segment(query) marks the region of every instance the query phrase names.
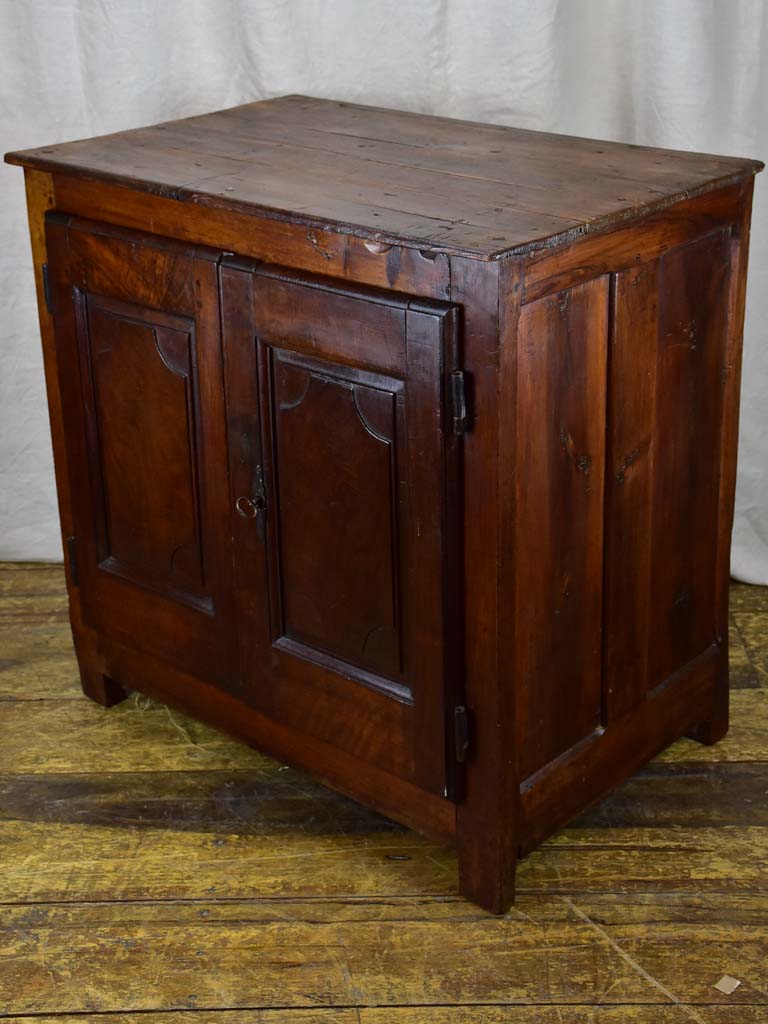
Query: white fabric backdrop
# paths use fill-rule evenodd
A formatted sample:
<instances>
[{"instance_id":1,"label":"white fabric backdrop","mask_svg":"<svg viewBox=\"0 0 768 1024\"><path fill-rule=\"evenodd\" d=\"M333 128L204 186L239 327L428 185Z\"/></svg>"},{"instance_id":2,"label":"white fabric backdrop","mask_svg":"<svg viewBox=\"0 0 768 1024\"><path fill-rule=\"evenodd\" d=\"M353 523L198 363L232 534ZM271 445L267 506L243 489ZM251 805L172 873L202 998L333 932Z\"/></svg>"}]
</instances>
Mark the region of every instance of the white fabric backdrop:
<instances>
[{"instance_id":1,"label":"white fabric backdrop","mask_svg":"<svg viewBox=\"0 0 768 1024\"><path fill-rule=\"evenodd\" d=\"M107 133L287 93L302 93L578 135L752 157L768 157L768 11L763 0L425 0L411 6L394 0L49 0L0 0L0 145L4 151ZM59 559L61 555L21 171L2 166L0 182L0 559ZM757 178L748 300L737 506L732 569L744 581L768 582L768 176Z\"/></svg>"}]
</instances>

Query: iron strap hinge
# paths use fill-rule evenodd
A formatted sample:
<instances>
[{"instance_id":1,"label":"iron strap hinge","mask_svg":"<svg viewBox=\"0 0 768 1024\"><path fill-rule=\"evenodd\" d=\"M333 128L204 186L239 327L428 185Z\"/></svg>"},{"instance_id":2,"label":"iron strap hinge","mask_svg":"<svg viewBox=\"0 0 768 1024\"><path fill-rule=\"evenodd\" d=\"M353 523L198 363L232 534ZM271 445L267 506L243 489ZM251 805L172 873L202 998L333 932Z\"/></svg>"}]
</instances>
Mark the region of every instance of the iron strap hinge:
<instances>
[{"instance_id":1,"label":"iron strap hinge","mask_svg":"<svg viewBox=\"0 0 768 1024\"><path fill-rule=\"evenodd\" d=\"M468 421L465 374L462 370L453 370L450 375L450 403L451 431L454 436L460 436L467 432L468 426Z\"/></svg>"},{"instance_id":2,"label":"iron strap hinge","mask_svg":"<svg viewBox=\"0 0 768 1024\"><path fill-rule=\"evenodd\" d=\"M453 723L454 731L454 748L455 760L460 763L464 762L468 753L470 742L469 715L467 708L463 705L458 705L454 707Z\"/></svg>"},{"instance_id":3,"label":"iron strap hinge","mask_svg":"<svg viewBox=\"0 0 768 1024\"><path fill-rule=\"evenodd\" d=\"M53 313L52 305L48 264L47 262L42 264L41 270L44 299L47 311Z\"/></svg>"}]
</instances>

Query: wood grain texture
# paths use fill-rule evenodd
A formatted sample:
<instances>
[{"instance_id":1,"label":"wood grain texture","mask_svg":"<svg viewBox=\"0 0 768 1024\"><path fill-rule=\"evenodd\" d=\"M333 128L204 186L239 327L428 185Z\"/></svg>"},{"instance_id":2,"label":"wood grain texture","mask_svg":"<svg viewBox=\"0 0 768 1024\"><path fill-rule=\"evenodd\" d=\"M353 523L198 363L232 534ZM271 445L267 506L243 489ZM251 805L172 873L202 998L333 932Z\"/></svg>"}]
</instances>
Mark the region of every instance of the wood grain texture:
<instances>
[{"instance_id":1,"label":"wood grain texture","mask_svg":"<svg viewBox=\"0 0 768 1024\"><path fill-rule=\"evenodd\" d=\"M763 1006L741 1005L735 1010L728 1006L697 1005L695 1009L687 1004L672 1006L647 1006L639 1005L601 1006L569 1003L566 1010L558 1006L505 1005L437 1006L362 1008L303 1009L207 1011L205 1015L206 1024L333 1024L473 1024L561 1024L567 1019L570 1024L689 1024L692 1019L708 1024L765 1024L767 1019ZM96 1022L103 1024L136 1024L136 1015L128 1013L64 1014L15 1017L19 1024L78 1024ZM192 1009L159 1013L143 1012L141 1018L144 1024L199 1024L200 1015Z\"/></svg>"},{"instance_id":2,"label":"wood grain texture","mask_svg":"<svg viewBox=\"0 0 768 1024\"><path fill-rule=\"evenodd\" d=\"M518 865L518 904L503 918L495 919L458 897L455 855L205 726L136 696L110 713L68 697L77 686L61 567L11 566L0 569L0 662L4 661L0 728L0 1012L18 1020L65 1024L98 1019L103 1024L467 1024L688 1024L764 1024L768 1018L768 803L768 689L764 683L735 691L732 728L727 740L710 748L684 740ZM768 593L735 584L730 618L755 662L768 651ZM51 661L37 656L40 629L61 654ZM726 972L742 982L730 997L713 987ZM27 694L31 670L39 677L36 700Z\"/></svg>"},{"instance_id":3,"label":"wood grain texture","mask_svg":"<svg viewBox=\"0 0 768 1024\"><path fill-rule=\"evenodd\" d=\"M412 293L418 280L420 293L436 298L447 298L450 286L449 257L443 253L370 243L363 239L315 227L278 221L265 217L187 203L168 197L139 192L127 187L65 175L53 175L59 207L80 216L95 217L104 222L175 237L266 261L370 285Z\"/></svg>"},{"instance_id":4,"label":"wood grain texture","mask_svg":"<svg viewBox=\"0 0 768 1024\"><path fill-rule=\"evenodd\" d=\"M0 770L42 772L183 770L204 764L213 769L254 767L259 761L259 755L243 746L237 745L218 731L137 694L107 716L89 702L70 700L68 690L63 687L63 697L40 702L4 700L0 705L0 730L4 738L0 750ZM72 739L72 746L69 750L62 745L51 745L36 751L29 743L29 730L48 729L51 736L56 733L57 721ZM59 678L73 687L78 685L76 664L72 662L70 674ZM148 734L154 737L151 745L145 745Z\"/></svg>"},{"instance_id":5,"label":"wood grain texture","mask_svg":"<svg viewBox=\"0 0 768 1024\"><path fill-rule=\"evenodd\" d=\"M714 708L709 717L697 724L691 734L695 739L711 744L724 736L729 726L729 710L728 659L730 632L728 612L731 548L735 501L742 357L750 226L754 181L742 184L743 201L739 219L731 226L728 242L730 263L729 286L725 326L726 334L721 369L721 420L719 424L718 506L717 510L716 589L715 603L716 635L723 651L723 668L716 693Z\"/></svg>"},{"instance_id":6,"label":"wood grain texture","mask_svg":"<svg viewBox=\"0 0 768 1024\"><path fill-rule=\"evenodd\" d=\"M720 577L716 563L719 466L711 462L719 451L723 369L726 359L727 290L730 271L729 233L722 229L668 253L661 259L656 367L655 441L653 463L654 512L650 529L654 577L649 595L651 642L648 678L649 688L660 685L717 639L715 604Z\"/></svg>"},{"instance_id":7,"label":"wood grain texture","mask_svg":"<svg viewBox=\"0 0 768 1024\"><path fill-rule=\"evenodd\" d=\"M403 1005L476 1004L667 1004L671 1002L749 1004L764 1000L768 939L759 919L766 909L765 898L663 901L644 896L625 917L615 918L616 896L581 899L524 899L519 911L500 921L463 912L454 905L386 900L372 919L367 904L292 901L252 903L38 905L5 909L0 983L13 997L7 1005L13 1012L72 1012L291 1007ZM722 997L713 986L724 966L743 982L731 997Z\"/></svg>"},{"instance_id":8,"label":"wood grain texture","mask_svg":"<svg viewBox=\"0 0 768 1024\"><path fill-rule=\"evenodd\" d=\"M466 260L453 260L452 300L463 306L463 364L472 381L471 404L472 428L464 439L463 515L469 526L464 536L465 698L471 714L474 752L466 769L466 800L457 807L457 828L462 890L500 911L507 906L513 895L517 837L516 830L517 784L512 770L513 750L504 740L514 720L514 703L504 699L497 681L499 667L497 642L500 624L498 583L499 561L499 538L494 509L500 487L496 437L500 418L497 378L500 354L495 343L500 326L500 268Z\"/></svg>"},{"instance_id":9,"label":"wood grain texture","mask_svg":"<svg viewBox=\"0 0 768 1024\"><path fill-rule=\"evenodd\" d=\"M101 706L123 703L107 733L146 704L126 699L130 688L191 713L411 827L458 848L460 893L501 915L512 901L516 859L545 844L520 874L564 897L577 884L594 893L588 865L580 882L554 856L551 879L543 857L560 842L555 833L682 734L712 745L728 729L728 633L735 633L743 705L759 706L762 678L739 623L727 619L727 560L736 449L737 384L751 186L758 162L622 146L291 97L9 158L32 169L29 207L38 278L47 259L48 373L59 373L52 422L70 479L63 484L72 624L83 691ZM168 893L177 891L186 858L215 893L222 861L207 857L206 839L190 836L180 858L147 836L138 847L169 867ZM691 877L713 892L727 845L761 848L753 821L722 823ZM253 869L230 888L282 899L282 882L262 869L261 842L246 834L236 850ZM300 840L287 890L324 899L345 884L332 870L304 880ZM665 880L620 848L619 892ZM9 775L50 776L19 739L7 743ZM114 832L95 823L82 842L95 842L106 893ZM731 749L740 771L762 741L759 712ZM43 701L3 701L10 730L36 730L30 713ZM52 761L76 789L78 747L67 761L59 745ZM138 741L114 777L140 774ZM78 821L55 821L76 852ZM596 853L597 886L618 867ZM92 763L100 766L116 759L103 737ZM728 864L733 886L755 881ZM63 698L50 732L73 710ZM71 880L84 877L72 856Z\"/></svg>"},{"instance_id":10,"label":"wood grain texture","mask_svg":"<svg viewBox=\"0 0 768 1024\"><path fill-rule=\"evenodd\" d=\"M609 396L606 463L606 546L603 672L606 719L618 718L643 702L647 694L648 661L651 647L649 593L653 583L652 538L654 418L656 395L658 296L658 261L615 274L612 280L611 330L609 360Z\"/></svg>"},{"instance_id":11,"label":"wood grain texture","mask_svg":"<svg viewBox=\"0 0 768 1024\"><path fill-rule=\"evenodd\" d=\"M518 603L514 618L518 756L520 777L524 779L589 734L601 725L601 667L603 596L603 493L605 450L606 355L608 332L608 278L604 276L522 306L517 357L517 436L521 439L516 466L514 549L518 552L517 571Z\"/></svg>"},{"instance_id":12,"label":"wood grain texture","mask_svg":"<svg viewBox=\"0 0 768 1024\"><path fill-rule=\"evenodd\" d=\"M0 573L0 700L38 700L45 697L61 699L80 699L77 667L72 654L72 643L68 628L67 602L64 596L66 583L64 568L30 564L20 564Z\"/></svg>"},{"instance_id":13,"label":"wood grain texture","mask_svg":"<svg viewBox=\"0 0 768 1024\"><path fill-rule=\"evenodd\" d=\"M723 224L739 221L742 215L742 202L753 183L749 182L722 189L680 202L668 209L612 231L609 242L603 237L586 238L553 250L546 249L533 253L526 258L524 296L525 302L531 302L551 292L567 288L605 273L626 271L641 264L655 261L666 251L711 232Z\"/></svg>"},{"instance_id":14,"label":"wood grain texture","mask_svg":"<svg viewBox=\"0 0 768 1024\"><path fill-rule=\"evenodd\" d=\"M53 431L63 432L67 463L65 526L75 644L84 693L105 707L125 701L129 687L186 710L459 849L462 892L500 913L512 900L515 858L529 851L682 734L713 744L728 729L727 633L734 631L743 693L759 679L737 627L727 621L727 565L736 447L737 382L752 180L759 162L616 145L292 96L149 128L8 156L30 172L29 206L38 277L47 258L56 339L43 309L41 323L63 394L52 394Z\"/></svg>"},{"instance_id":15,"label":"wood grain texture","mask_svg":"<svg viewBox=\"0 0 768 1024\"><path fill-rule=\"evenodd\" d=\"M733 728L720 743L717 753L713 750L696 751L694 759L713 762L728 761L747 761L762 760L768 747L768 723L764 715L768 709L768 692L762 688L736 691L731 696L731 709L733 717ZM694 741L683 739L659 755L660 759L665 761L688 760L694 755Z\"/></svg>"},{"instance_id":16,"label":"wood grain texture","mask_svg":"<svg viewBox=\"0 0 768 1024\"><path fill-rule=\"evenodd\" d=\"M234 462L232 505L251 500L256 521L235 524L235 562L245 555L238 573L247 624L244 698L274 719L335 746L388 773L412 781L441 798L447 795L451 772L445 755L447 704L455 689L458 619L445 580L457 574L460 548L446 508L450 481L456 476L457 446L446 419L448 374L456 367L456 316L449 304L403 296L235 258L221 266L229 438Z\"/></svg>"},{"instance_id":17,"label":"wood grain texture","mask_svg":"<svg viewBox=\"0 0 768 1024\"><path fill-rule=\"evenodd\" d=\"M234 624L227 611L230 602L227 481L216 268L212 254L164 239L50 214L46 225L51 291L67 447L68 470L72 488L73 537L77 547L77 596L84 622L104 635L119 636L184 668L207 671L225 687L231 685ZM86 689L98 693L104 674L91 660L92 650L80 657Z\"/></svg>"},{"instance_id":18,"label":"wood grain texture","mask_svg":"<svg viewBox=\"0 0 768 1024\"><path fill-rule=\"evenodd\" d=\"M40 169L87 175L188 203L239 212L250 211L397 244L488 257L562 243L662 209L676 201L750 177L763 166L757 161L663 150L547 134L297 96L290 96L109 136L8 154L6 161Z\"/></svg>"}]
</instances>

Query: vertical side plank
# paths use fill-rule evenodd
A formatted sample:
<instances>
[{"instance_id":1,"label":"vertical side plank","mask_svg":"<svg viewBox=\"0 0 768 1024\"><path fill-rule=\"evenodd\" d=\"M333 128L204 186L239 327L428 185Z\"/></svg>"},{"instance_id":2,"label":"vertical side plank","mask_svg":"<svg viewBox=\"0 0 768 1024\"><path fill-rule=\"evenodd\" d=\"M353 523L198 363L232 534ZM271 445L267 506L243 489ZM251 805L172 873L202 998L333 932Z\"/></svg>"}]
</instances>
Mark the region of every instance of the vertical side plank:
<instances>
[{"instance_id":1,"label":"vertical side plank","mask_svg":"<svg viewBox=\"0 0 768 1024\"><path fill-rule=\"evenodd\" d=\"M203 525L202 532L207 541L203 546L203 568L212 591L221 641L219 650L226 667L226 683L237 691L241 685L238 651L238 625L235 614L234 574L231 538L232 505L221 494L229 482L229 469L219 464L227 459L228 446L219 285L217 265L212 261L195 257L192 264L195 284L195 311L197 320L200 408L205 413L199 417L202 436L200 460L201 484L204 506L202 510Z\"/></svg>"},{"instance_id":2,"label":"vertical side plank","mask_svg":"<svg viewBox=\"0 0 768 1024\"><path fill-rule=\"evenodd\" d=\"M515 739L519 683L515 670L515 622L520 595L517 586L516 568L520 557L526 556L516 548L515 537L517 464L519 439L517 432L517 388L518 346L524 276L523 259L508 259L501 264L499 302L499 358L498 465L499 511L497 519L498 541L498 592L499 596L498 671L499 720L503 742L500 761L500 781L501 796L499 812L503 820L505 842L513 845L515 858L522 845L520 834L521 821L519 755Z\"/></svg>"},{"instance_id":3,"label":"vertical side plank","mask_svg":"<svg viewBox=\"0 0 768 1024\"><path fill-rule=\"evenodd\" d=\"M448 751L447 723L457 688L456 678L461 647L457 642L458 621L447 583L449 565L457 556L457 536L450 536L445 487L455 474L448 463L454 462L459 451L447 423L444 384L448 369L456 366L455 312L443 317L413 301L406 313L406 428L409 457L410 503L408 548L417 556L411 559L412 575L409 589L413 602L423 610L411 628L411 668L415 683L415 762L419 785L440 795L455 794L455 764ZM424 573L425 565L435 565L435 573Z\"/></svg>"},{"instance_id":4,"label":"vertical side plank","mask_svg":"<svg viewBox=\"0 0 768 1024\"><path fill-rule=\"evenodd\" d=\"M651 566L651 529L653 490L653 433L655 410L657 347L659 262L655 261L613 275L612 327L609 366L606 500L604 658L604 716L606 725L633 709L646 698L650 634Z\"/></svg>"},{"instance_id":5,"label":"vertical side plank","mask_svg":"<svg viewBox=\"0 0 768 1024\"><path fill-rule=\"evenodd\" d=\"M47 307L43 277L43 266L48 261L45 226L45 213L57 206L53 179L50 173L24 168L28 219L33 260L40 330L58 502L69 602L69 610L83 689L88 694L107 705L121 699L119 688L105 677L103 659L99 653L96 635L83 624L82 613L71 560L72 552L65 539L74 534L74 518L53 319Z\"/></svg>"},{"instance_id":6,"label":"vertical side plank","mask_svg":"<svg viewBox=\"0 0 768 1024\"><path fill-rule=\"evenodd\" d=\"M227 535L232 541L231 559L235 590L236 613L239 629L240 680L252 679L256 668L265 661L268 636L266 600L256 601L255 594L266 595L268 586L264 548L253 522L231 512L241 496L251 498L261 492L255 469L262 464L255 329L253 322L253 265L244 261L241 267L231 261L219 267L223 370L229 463L230 501L230 525Z\"/></svg>"},{"instance_id":7,"label":"vertical side plank","mask_svg":"<svg viewBox=\"0 0 768 1024\"><path fill-rule=\"evenodd\" d=\"M465 695L471 718L471 750L465 777L465 798L457 807L457 839L461 894L492 912L504 912L513 900L516 845L514 811L518 797L512 759L513 735L511 728L512 701L500 690L498 668L498 640L499 614L497 577L499 571L498 530L499 264L452 258L452 275L451 300L464 307L463 364L471 382L470 397L471 428L464 438L464 463Z\"/></svg>"},{"instance_id":8,"label":"vertical side plank","mask_svg":"<svg viewBox=\"0 0 768 1024\"><path fill-rule=\"evenodd\" d=\"M743 339L751 216L754 179L750 179L743 187L744 196L739 219L733 228L730 243L730 283L727 316L727 336L723 370L724 392L722 406L719 507L718 512L718 570L717 617L718 639L727 643L731 533L734 513Z\"/></svg>"},{"instance_id":9,"label":"vertical side plank","mask_svg":"<svg viewBox=\"0 0 768 1024\"><path fill-rule=\"evenodd\" d=\"M665 253L660 262L658 340L654 426L652 556L654 570L650 616L649 689L660 685L716 642L714 593L717 533L720 430L731 233L725 228Z\"/></svg>"},{"instance_id":10,"label":"vertical side plank","mask_svg":"<svg viewBox=\"0 0 768 1024\"><path fill-rule=\"evenodd\" d=\"M61 527L64 537L71 535L73 528L69 478L65 448L61 398L59 389L57 356L54 337L53 318L46 305L43 277L43 265L47 263L47 253L45 231L45 212L55 207L55 195L52 176L48 173L25 168L25 178L28 219L33 259L39 322L43 353L45 378L50 422Z\"/></svg>"},{"instance_id":11,"label":"vertical side plank","mask_svg":"<svg viewBox=\"0 0 768 1024\"><path fill-rule=\"evenodd\" d=\"M742 354L750 228L754 178L742 185L742 202L738 221L732 228L730 243L730 268L725 349L722 368L722 407L720 431L719 475L715 580L715 625L717 642L721 649L721 668L717 678L711 715L695 726L691 733L691 737L708 744L715 743L727 733L729 718L728 629L730 566L730 555L735 498Z\"/></svg>"},{"instance_id":12,"label":"vertical side plank","mask_svg":"<svg viewBox=\"0 0 768 1024\"><path fill-rule=\"evenodd\" d=\"M604 275L566 291L552 294L522 307L518 350L517 421L518 451L515 534L517 554L516 675L520 697L517 725L521 778L529 776L598 728L602 714L601 673L606 360L608 325L608 277Z\"/></svg>"}]
</instances>

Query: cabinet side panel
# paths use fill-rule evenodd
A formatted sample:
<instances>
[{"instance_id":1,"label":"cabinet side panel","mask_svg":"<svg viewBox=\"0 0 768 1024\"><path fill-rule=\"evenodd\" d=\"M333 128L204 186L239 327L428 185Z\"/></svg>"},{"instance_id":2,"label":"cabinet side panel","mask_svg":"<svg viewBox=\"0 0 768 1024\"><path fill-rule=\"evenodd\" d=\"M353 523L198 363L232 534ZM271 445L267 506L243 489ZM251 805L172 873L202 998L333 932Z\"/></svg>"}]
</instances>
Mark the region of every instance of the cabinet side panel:
<instances>
[{"instance_id":1,"label":"cabinet side panel","mask_svg":"<svg viewBox=\"0 0 768 1024\"><path fill-rule=\"evenodd\" d=\"M612 272L608 364L608 400L605 493L605 579L603 609L603 728L527 779L521 790L524 850L528 850L683 733L710 744L721 738L728 728L728 556L733 505L740 359L751 192L751 182L712 224L690 219L686 237L669 240L666 223L659 224L659 245L644 251L638 244L635 264L626 263L622 232L607 240L602 264ZM583 254L584 266L591 265L589 247Z\"/></svg>"},{"instance_id":2,"label":"cabinet side panel","mask_svg":"<svg viewBox=\"0 0 768 1024\"><path fill-rule=\"evenodd\" d=\"M716 641L715 562L719 477L718 456L730 254L729 231L722 229L666 253L661 260L614 275L608 448L605 627L605 675L607 715L610 722L636 707L646 695L707 650Z\"/></svg>"},{"instance_id":3,"label":"cabinet side panel","mask_svg":"<svg viewBox=\"0 0 768 1024\"><path fill-rule=\"evenodd\" d=\"M516 644L520 698L517 722L521 776L526 777L591 733L601 722L601 659L606 360L609 299L607 275L557 293L522 307L519 340L517 430L518 444L516 546L518 553L518 603L516 619Z\"/></svg>"},{"instance_id":4,"label":"cabinet side panel","mask_svg":"<svg viewBox=\"0 0 768 1024\"><path fill-rule=\"evenodd\" d=\"M669 253L661 260L654 428L651 605L651 635L648 683L650 689L661 684L716 641L715 604L715 574L719 476L718 457L730 255L728 230L723 230Z\"/></svg>"}]
</instances>

